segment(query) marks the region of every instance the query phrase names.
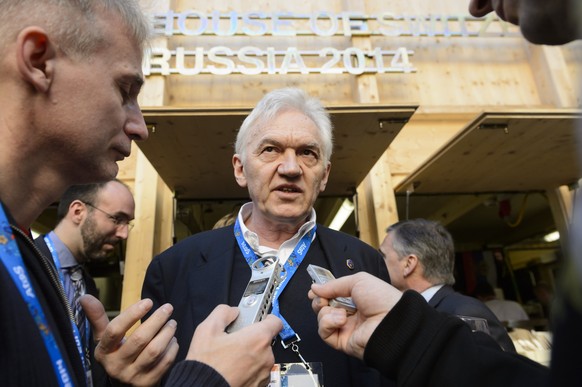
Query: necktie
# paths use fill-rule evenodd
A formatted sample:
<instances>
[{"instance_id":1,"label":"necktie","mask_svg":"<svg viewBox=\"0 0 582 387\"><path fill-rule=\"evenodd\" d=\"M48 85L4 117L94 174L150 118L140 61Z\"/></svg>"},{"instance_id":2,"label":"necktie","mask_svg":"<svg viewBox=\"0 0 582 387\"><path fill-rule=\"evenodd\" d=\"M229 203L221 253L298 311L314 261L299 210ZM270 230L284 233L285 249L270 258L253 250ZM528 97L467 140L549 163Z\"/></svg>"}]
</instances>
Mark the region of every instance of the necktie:
<instances>
[{"instance_id":1,"label":"necktie","mask_svg":"<svg viewBox=\"0 0 582 387\"><path fill-rule=\"evenodd\" d=\"M86 289L81 265L63 268L64 274L64 288L71 307L84 349L87 350L87 341L86 323L87 325L86 317L80 304L79 298L86 293Z\"/></svg>"}]
</instances>

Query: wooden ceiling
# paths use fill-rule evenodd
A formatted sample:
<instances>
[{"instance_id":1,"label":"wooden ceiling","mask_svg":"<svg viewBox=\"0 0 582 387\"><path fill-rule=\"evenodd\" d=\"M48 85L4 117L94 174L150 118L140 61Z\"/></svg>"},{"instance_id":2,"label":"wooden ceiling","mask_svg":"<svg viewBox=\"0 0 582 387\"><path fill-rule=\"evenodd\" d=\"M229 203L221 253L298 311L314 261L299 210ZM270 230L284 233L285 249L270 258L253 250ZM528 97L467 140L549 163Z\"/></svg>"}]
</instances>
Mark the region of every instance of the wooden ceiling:
<instances>
[{"instance_id":1,"label":"wooden ceiling","mask_svg":"<svg viewBox=\"0 0 582 387\"><path fill-rule=\"evenodd\" d=\"M582 140L582 135L575 122L581 117L579 112L550 110L545 112L493 113L483 113L405 179L395 187L396 192L405 192L412 187L415 193L473 193L541 191L559 186L576 183L580 175L577 151Z\"/></svg>"},{"instance_id":2,"label":"wooden ceiling","mask_svg":"<svg viewBox=\"0 0 582 387\"><path fill-rule=\"evenodd\" d=\"M576 110L553 110L545 111L485 112L472 121L451 140L396 186L398 211L401 218L421 217L441 221L453 235L457 247L476 248L487 246L507 246L540 236L556 228L546 191L563 185L575 186L581 176L578 152L582 138L582 128L577 124L582 114ZM510 211L508 216L500 216L500 208L507 205Z\"/></svg>"},{"instance_id":3,"label":"wooden ceiling","mask_svg":"<svg viewBox=\"0 0 582 387\"><path fill-rule=\"evenodd\" d=\"M556 229L545 191L562 185L576 184L581 174L576 153L582 134L575 121L581 117L579 110L545 110L506 112L484 112L471 121L451 140L396 186L398 214L401 219L419 217L440 220L452 233L459 248L468 249L490 246L508 246ZM182 110L181 109L145 109L144 114L151 132L149 140L138 144L168 185L175 190L178 201L178 217L184 219L193 232L211 227L214 221L246 200L247 192L236 185L232 173L231 159L236 132L251 108ZM335 135L330 182L316 205L319 222L325 222L342 200L338 198L351 196L357 186L414 113L416 106L364 106L353 107L330 107ZM510 216L503 218L498 215L501 201L509 202ZM355 224L352 218L343 230L349 233L356 233ZM414 187L413 192L406 196L409 187Z\"/></svg>"},{"instance_id":4,"label":"wooden ceiling","mask_svg":"<svg viewBox=\"0 0 582 387\"><path fill-rule=\"evenodd\" d=\"M160 109L144 109L144 116L150 130L149 141L141 142L138 145L169 187L174 190L178 199L238 199L247 197L247 191L238 187L234 179L231 161L234 150L233 146L237 130L251 109ZM334 152L331 160L332 164L331 177L325 192L320 196L349 196L355 193L356 188L415 111L416 106L395 106L359 105L350 107L328 107L334 127Z\"/></svg>"}]
</instances>

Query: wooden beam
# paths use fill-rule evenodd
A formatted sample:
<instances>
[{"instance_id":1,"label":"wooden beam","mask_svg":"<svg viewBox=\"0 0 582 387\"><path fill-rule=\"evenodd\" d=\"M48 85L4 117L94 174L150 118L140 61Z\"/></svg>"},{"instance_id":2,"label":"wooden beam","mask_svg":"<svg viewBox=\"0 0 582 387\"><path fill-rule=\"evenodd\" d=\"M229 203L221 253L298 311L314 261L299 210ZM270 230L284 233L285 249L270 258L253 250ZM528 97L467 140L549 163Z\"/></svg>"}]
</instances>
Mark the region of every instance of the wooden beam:
<instances>
[{"instance_id":1,"label":"wooden beam","mask_svg":"<svg viewBox=\"0 0 582 387\"><path fill-rule=\"evenodd\" d=\"M156 190L156 212L155 231L152 257L162 252L171 247L173 243L174 225L174 197L173 193L163 180L158 175Z\"/></svg>"},{"instance_id":2,"label":"wooden beam","mask_svg":"<svg viewBox=\"0 0 582 387\"><path fill-rule=\"evenodd\" d=\"M572 78L568 67L564 58L562 48L555 46L537 45L526 43L527 53L530 59L532 72L537 75L534 78L542 104L558 107L577 107L576 94L574 90L578 85Z\"/></svg>"},{"instance_id":3,"label":"wooden beam","mask_svg":"<svg viewBox=\"0 0 582 387\"><path fill-rule=\"evenodd\" d=\"M356 219L360 239L372 246L379 246L378 235L376 221L371 175L369 174L357 188L356 205Z\"/></svg>"},{"instance_id":4,"label":"wooden beam","mask_svg":"<svg viewBox=\"0 0 582 387\"><path fill-rule=\"evenodd\" d=\"M374 247L378 247L385 236L387 227L397 222L399 218L398 216L395 196L392 183L387 151L386 150L373 168L371 174L371 180L372 184L374 209L376 220L376 231L379 244Z\"/></svg>"},{"instance_id":5,"label":"wooden beam","mask_svg":"<svg viewBox=\"0 0 582 387\"><path fill-rule=\"evenodd\" d=\"M358 194L357 216L361 240L377 248L383 239L386 227L399 219L396 209L396 202L392 185L388 160L388 156L384 153L357 190ZM375 75L363 74L355 77L355 100L361 103L380 103L377 79ZM373 49L370 37L352 37L352 45L366 51ZM351 5L365 12L365 2L359 1L353 1ZM372 61L369 57L366 61Z\"/></svg>"},{"instance_id":6,"label":"wooden beam","mask_svg":"<svg viewBox=\"0 0 582 387\"><path fill-rule=\"evenodd\" d=\"M152 258L154 242L155 219L156 209L156 190L158 175L153 167L141 152L138 152L135 185L135 195L136 209L135 226L130 235L127 241L126 255L122 293L121 310L125 309L137 301L141 298L141 290L146 270Z\"/></svg>"}]
</instances>

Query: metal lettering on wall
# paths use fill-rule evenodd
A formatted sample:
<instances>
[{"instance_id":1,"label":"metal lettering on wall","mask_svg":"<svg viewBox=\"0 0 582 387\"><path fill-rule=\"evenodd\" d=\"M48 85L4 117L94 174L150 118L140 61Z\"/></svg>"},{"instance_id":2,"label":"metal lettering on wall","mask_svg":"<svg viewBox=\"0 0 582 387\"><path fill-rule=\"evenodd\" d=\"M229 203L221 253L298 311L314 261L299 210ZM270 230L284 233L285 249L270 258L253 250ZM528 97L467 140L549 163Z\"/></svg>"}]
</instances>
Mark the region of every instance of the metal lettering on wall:
<instances>
[{"instance_id":1,"label":"metal lettering on wall","mask_svg":"<svg viewBox=\"0 0 582 387\"><path fill-rule=\"evenodd\" d=\"M404 47L376 47L366 50L356 47L330 47L302 49L295 46L301 37L324 37L338 40L338 46L345 45L345 38L363 37L487 37L520 36L517 32L495 16L491 15L484 19L477 19L467 15L434 15L428 16L398 15L388 12L373 16L350 12L333 13L322 11L307 15L284 12L253 12L239 13L234 11L227 13L215 11L209 15L203 12L191 10L178 13L170 11L154 15L156 35L164 36L198 37L195 47L178 46L173 49L154 47L148 52L144 66L144 75L168 75L172 74L191 75L208 74L217 75L240 74L248 75L269 74L348 74L357 75L367 73L410 73L416 71L409 58L415 53ZM213 40L223 42L225 37L239 37L246 42L252 40L252 45L245 44L236 48L215 44ZM269 40L275 38L278 45L290 40L286 48L273 47ZM258 38L267 43L261 47L257 47ZM383 43L390 43L388 38Z\"/></svg>"}]
</instances>

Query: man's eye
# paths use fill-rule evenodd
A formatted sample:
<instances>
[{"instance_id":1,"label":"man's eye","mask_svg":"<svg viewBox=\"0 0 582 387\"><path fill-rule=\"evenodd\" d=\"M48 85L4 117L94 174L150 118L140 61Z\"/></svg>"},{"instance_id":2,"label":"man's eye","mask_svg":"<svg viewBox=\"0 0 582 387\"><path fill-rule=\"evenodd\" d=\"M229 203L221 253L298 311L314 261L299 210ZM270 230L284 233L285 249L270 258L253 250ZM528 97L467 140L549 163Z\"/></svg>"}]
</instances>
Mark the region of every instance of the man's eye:
<instances>
[{"instance_id":1,"label":"man's eye","mask_svg":"<svg viewBox=\"0 0 582 387\"><path fill-rule=\"evenodd\" d=\"M301 152L301 154L304 156L308 156L316 158L318 157L318 154L314 151L310 149L306 149Z\"/></svg>"},{"instance_id":2,"label":"man's eye","mask_svg":"<svg viewBox=\"0 0 582 387\"><path fill-rule=\"evenodd\" d=\"M275 147L271 146L270 146L263 148L263 152L264 152L268 153L273 152L275 151Z\"/></svg>"}]
</instances>

